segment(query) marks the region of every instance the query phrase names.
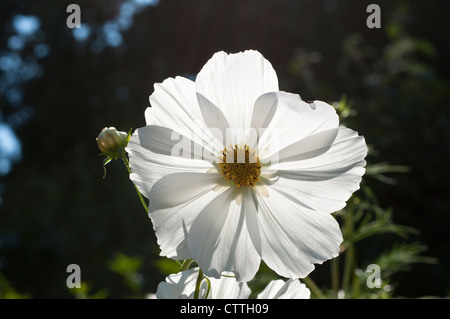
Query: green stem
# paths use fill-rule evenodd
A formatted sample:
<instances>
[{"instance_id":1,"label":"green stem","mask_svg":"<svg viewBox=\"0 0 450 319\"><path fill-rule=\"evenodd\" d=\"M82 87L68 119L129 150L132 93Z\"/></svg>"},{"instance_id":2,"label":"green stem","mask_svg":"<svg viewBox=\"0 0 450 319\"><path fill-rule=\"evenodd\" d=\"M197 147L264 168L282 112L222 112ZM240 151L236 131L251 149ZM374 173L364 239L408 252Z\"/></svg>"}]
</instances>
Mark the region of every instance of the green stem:
<instances>
[{"instance_id":1,"label":"green stem","mask_svg":"<svg viewBox=\"0 0 450 319\"><path fill-rule=\"evenodd\" d=\"M148 207L144 199L137 186L133 182L133 184L135 188L139 198L141 202L141 203L148 214ZM121 157L127 169L129 174L133 173L132 172L129 165L129 162L125 154L124 153Z\"/></svg>"},{"instance_id":2,"label":"green stem","mask_svg":"<svg viewBox=\"0 0 450 319\"><path fill-rule=\"evenodd\" d=\"M322 292L320 289L310 277L306 277L302 279L302 280L316 296L320 299L326 299L326 297Z\"/></svg>"},{"instance_id":3,"label":"green stem","mask_svg":"<svg viewBox=\"0 0 450 319\"><path fill-rule=\"evenodd\" d=\"M331 278L333 294L335 299L339 298L338 297L339 285L339 257L337 257L331 260Z\"/></svg>"},{"instance_id":4,"label":"green stem","mask_svg":"<svg viewBox=\"0 0 450 319\"><path fill-rule=\"evenodd\" d=\"M208 299L208 296L210 292L211 288L211 283L209 278L205 276L206 277L204 277L207 283L207 291L205 297L205 299Z\"/></svg>"},{"instance_id":5,"label":"green stem","mask_svg":"<svg viewBox=\"0 0 450 319\"><path fill-rule=\"evenodd\" d=\"M199 268L198 276L197 278L195 290L194 295L194 299L199 299L199 297L200 285L203 278L203 273L201 269Z\"/></svg>"},{"instance_id":6,"label":"green stem","mask_svg":"<svg viewBox=\"0 0 450 319\"><path fill-rule=\"evenodd\" d=\"M181 270L179 271L184 271L189 269L190 266L194 260L192 259L186 259L188 260L184 260L183 265L182 263Z\"/></svg>"},{"instance_id":7,"label":"green stem","mask_svg":"<svg viewBox=\"0 0 450 319\"><path fill-rule=\"evenodd\" d=\"M357 278L355 271L352 280L353 278L353 299L359 299L360 297L360 288L358 280L358 276Z\"/></svg>"},{"instance_id":8,"label":"green stem","mask_svg":"<svg viewBox=\"0 0 450 319\"><path fill-rule=\"evenodd\" d=\"M351 209L346 212L344 221L345 221L346 236L347 242L347 248L345 252L345 258L344 271L342 283L342 288L346 294L347 294L351 278L354 273L354 252L353 233L354 229L353 218L353 214Z\"/></svg>"}]
</instances>

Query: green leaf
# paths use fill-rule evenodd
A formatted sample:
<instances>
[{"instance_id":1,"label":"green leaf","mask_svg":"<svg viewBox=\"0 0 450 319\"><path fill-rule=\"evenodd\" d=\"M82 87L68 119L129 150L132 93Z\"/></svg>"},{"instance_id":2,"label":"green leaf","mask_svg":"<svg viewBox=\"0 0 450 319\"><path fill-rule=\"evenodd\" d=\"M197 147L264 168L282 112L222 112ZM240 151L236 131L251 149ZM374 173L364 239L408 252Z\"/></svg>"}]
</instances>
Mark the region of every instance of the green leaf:
<instances>
[{"instance_id":1,"label":"green leaf","mask_svg":"<svg viewBox=\"0 0 450 319\"><path fill-rule=\"evenodd\" d=\"M132 133L132 128L130 128L128 132L127 139L126 138L126 143L125 147L127 146L130 140Z\"/></svg>"},{"instance_id":2,"label":"green leaf","mask_svg":"<svg viewBox=\"0 0 450 319\"><path fill-rule=\"evenodd\" d=\"M159 270L162 274L167 275L175 273L178 273L180 270L180 264L176 261L172 259L166 258L162 258L164 259L158 259L155 261L155 265Z\"/></svg>"},{"instance_id":3,"label":"green leaf","mask_svg":"<svg viewBox=\"0 0 450 319\"><path fill-rule=\"evenodd\" d=\"M107 172L106 171L106 165L113 159L110 157L108 157L104 159L103 162L103 166L104 172L103 179L107 178L106 177Z\"/></svg>"},{"instance_id":4,"label":"green leaf","mask_svg":"<svg viewBox=\"0 0 450 319\"><path fill-rule=\"evenodd\" d=\"M397 182L395 179L388 177L383 174L388 173L406 173L410 171L410 167L399 165L391 165L386 162L381 162L383 163L373 164L367 165L365 175L374 177L376 179L384 183L393 185Z\"/></svg>"},{"instance_id":5,"label":"green leaf","mask_svg":"<svg viewBox=\"0 0 450 319\"><path fill-rule=\"evenodd\" d=\"M410 227L393 224L383 223L378 222L380 221L373 221L359 228L354 232L353 237L353 242L357 242L365 238L379 234L392 233L404 238L411 234L417 234L420 232L415 229Z\"/></svg>"},{"instance_id":6,"label":"green leaf","mask_svg":"<svg viewBox=\"0 0 450 319\"><path fill-rule=\"evenodd\" d=\"M0 299L30 299L31 297L30 295L26 294L19 293L16 289L14 289L8 280L0 273Z\"/></svg>"},{"instance_id":7,"label":"green leaf","mask_svg":"<svg viewBox=\"0 0 450 319\"><path fill-rule=\"evenodd\" d=\"M108 268L117 273L123 276L125 276L136 273L140 269L142 262L141 258L138 256L130 257L124 254L119 252L115 256L113 260L108 263Z\"/></svg>"},{"instance_id":8,"label":"green leaf","mask_svg":"<svg viewBox=\"0 0 450 319\"><path fill-rule=\"evenodd\" d=\"M427 263L432 264L437 263L438 260L435 258L427 256L420 255L427 250L427 246L417 242L410 244L395 244L391 250L382 254L376 259L374 263L380 266L382 273L383 279L391 276L395 273L401 271L409 270L412 263Z\"/></svg>"}]
</instances>

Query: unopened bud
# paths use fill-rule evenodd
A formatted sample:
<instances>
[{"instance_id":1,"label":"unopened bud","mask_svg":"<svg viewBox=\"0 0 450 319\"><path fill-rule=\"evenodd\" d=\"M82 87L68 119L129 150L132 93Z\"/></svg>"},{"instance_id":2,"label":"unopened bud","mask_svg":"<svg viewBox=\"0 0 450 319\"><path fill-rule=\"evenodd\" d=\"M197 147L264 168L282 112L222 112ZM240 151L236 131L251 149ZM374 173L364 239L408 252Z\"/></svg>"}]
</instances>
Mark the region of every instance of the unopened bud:
<instances>
[{"instance_id":1,"label":"unopened bud","mask_svg":"<svg viewBox=\"0 0 450 319\"><path fill-rule=\"evenodd\" d=\"M98 137L96 138L99 149L104 153L109 152L118 152L120 148L126 147L128 134L122 131L118 131L113 127L108 127L110 128L105 127L100 133Z\"/></svg>"}]
</instances>

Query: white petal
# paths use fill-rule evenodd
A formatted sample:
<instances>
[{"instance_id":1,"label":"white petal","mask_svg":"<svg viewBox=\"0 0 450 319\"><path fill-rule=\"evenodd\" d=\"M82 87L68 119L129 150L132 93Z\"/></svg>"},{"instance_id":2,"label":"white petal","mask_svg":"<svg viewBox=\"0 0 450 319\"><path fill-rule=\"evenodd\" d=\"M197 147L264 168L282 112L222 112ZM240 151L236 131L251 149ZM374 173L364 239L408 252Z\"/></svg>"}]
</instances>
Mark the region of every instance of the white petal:
<instances>
[{"instance_id":1,"label":"white petal","mask_svg":"<svg viewBox=\"0 0 450 319\"><path fill-rule=\"evenodd\" d=\"M180 140L171 140L171 129L154 126L147 126L142 128L137 129L131 138L126 149L129 156L132 173L130 176L131 180L136 184L141 192L148 198L152 186L157 180L166 175L179 172L205 172L213 167L210 162L195 158L201 157L200 153L194 148L202 148L196 144L189 150L186 146L183 150L183 156L170 156L175 144L180 143L191 147L192 141L180 135Z\"/></svg>"},{"instance_id":2,"label":"white petal","mask_svg":"<svg viewBox=\"0 0 450 319\"><path fill-rule=\"evenodd\" d=\"M165 127L175 131L201 145L210 144L212 143L205 134L207 128L202 117L202 113L198 104L194 82L183 77L167 78L164 82L154 84L154 91L150 97L150 103L152 107L146 108L145 115L147 125L153 125ZM217 148L223 149L218 145L213 145Z\"/></svg>"},{"instance_id":3,"label":"white petal","mask_svg":"<svg viewBox=\"0 0 450 319\"><path fill-rule=\"evenodd\" d=\"M264 129L268 127L273 118L274 115L277 108L277 103L278 101L276 93L270 92L259 96L254 105L252 115L251 127L258 131L260 134L260 129Z\"/></svg>"},{"instance_id":4,"label":"white petal","mask_svg":"<svg viewBox=\"0 0 450 319\"><path fill-rule=\"evenodd\" d=\"M251 291L246 282L237 282L232 273L226 273L224 277L224 273L219 279L215 278L209 278L211 285L211 292L207 299L248 299L251 293Z\"/></svg>"},{"instance_id":5,"label":"white petal","mask_svg":"<svg viewBox=\"0 0 450 319\"><path fill-rule=\"evenodd\" d=\"M164 126L180 132L187 135L191 128L193 122L201 118L201 113L197 101L195 87L195 83L192 81L183 77L167 78L165 82L154 84L154 91L150 97L150 103L152 107L146 108L145 115L147 125L155 125Z\"/></svg>"},{"instance_id":6,"label":"white petal","mask_svg":"<svg viewBox=\"0 0 450 319\"><path fill-rule=\"evenodd\" d=\"M234 54L227 54L223 52L217 52L213 56L204 66L198 74L196 80L196 90L204 96L220 109L228 120L229 124L234 128L245 129L250 127L253 107L256 100L259 96L267 92L278 91L278 80L275 72L272 66L259 52L250 50Z\"/></svg>"},{"instance_id":7,"label":"white petal","mask_svg":"<svg viewBox=\"0 0 450 319\"><path fill-rule=\"evenodd\" d=\"M201 94L197 93L198 102L201 110L202 115L206 125L211 131L212 135L217 138L216 139L219 146L219 151L223 150L226 136L227 128L231 128L227 120L221 110L205 97ZM218 129L218 132L214 131Z\"/></svg>"},{"instance_id":8,"label":"white petal","mask_svg":"<svg viewBox=\"0 0 450 319\"><path fill-rule=\"evenodd\" d=\"M338 133L338 127L326 130L308 136L282 149L278 154L279 158L279 162L295 161L302 160L315 157L324 153L329 150L335 140Z\"/></svg>"},{"instance_id":9,"label":"white petal","mask_svg":"<svg viewBox=\"0 0 450 319\"><path fill-rule=\"evenodd\" d=\"M213 173L201 173L183 172L181 173L176 173L165 176L158 180L153 186L149 194L149 212L156 210L177 206L199 197L210 191L216 185L223 181L223 177L221 174Z\"/></svg>"},{"instance_id":10,"label":"white petal","mask_svg":"<svg viewBox=\"0 0 450 319\"><path fill-rule=\"evenodd\" d=\"M176 131L166 127L151 125L138 129L139 135L139 142L141 146L151 151L151 152L163 155L175 157L179 157L179 156L190 159L202 159L202 146L195 143L192 148L192 140L188 137L184 136ZM174 150L177 145L184 147L175 152Z\"/></svg>"},{"instance_id":11,"label":"white petal","mask_svg":"<svg viewBox=\"0 0 450 319\"><path fill-rule=\"evenodd\" d=\"M314 269L314 265L337 256L339 252L339 246L342 242L342 234L339 225L332 215L318 211L314 211L301 206L282 195L277 191L271 188L269 197L258 195L259 204L258 217L262 243L261 250L262 259L269 267L282 276L290 278L302 278L306 276Z\"/></svg>"},{"instance_id":12,"label":"white petal","mask_svg":"<svg viewBox=\"0 0 450 319\"><path fill-rule=\"evenodd\" d=\"M291 162L280 159L280 163L270 167L278 170L279 179L271 186L288 197L294 198L297 203L318 211L331 213L343 208L353 192L358 189L365 170L364 167L366 163L364 159L367 153L367 148L364 138L348 128L339 127L336 137L330 146L321 148L320 147L327 144L326 139L324 144L318 139L314 141L313 137L322 133L303 139L319 146L318 150L313 150L296 156L292 155L291 159L297 160ZM309 150L308 145L304 149ZM288 151L293 153L292 149Z\"/></svg>"},{"instance_id":13,"label":"white petal","mask_svg":"<svg viewBox=\"0 0 450 319\"><path fill-rule=\"evenodd\" d=\"M165 281L159 283L156 293L156 299L185 299L192 298L195 290L195 286L197 278L198 272L198 268L196 269L192 269L185 271L180 272L176 274L172 274L166 277Z\"/></svg>"},{"instance_id":14,"label":"white petal","mask_svg":"<svg viewBox=\"0 0 450 319\"><path fill-rule=\"evenodd\" d=\"M203 209L193 223L188 235L188 246L193 258L207 276L218 278L222 271L230 271L234 272L238 281L247 281L253 278L259 268L260 258L251 238L249 232L246 214L255 214L255 207L251 212L246 195L244 199L245 204L238 205L234 199L235 193L232 187L218 196Z\"/></svg>"},{"instance_id":15,"label":"white petal","mask_svg":"<svg viewBox=\"0 0 450 319\"><path fill-rule=\"evenodd\" d=\"M302 283L297 279L290 279L286 282L280 279L271 281L261 293L257 295L257 299L310 299L310 290Z\"/></svg>"},{"instance_id":16,"label":"white petal","mask_svg":"<svg viewBox=\"0 0 450 319\"><path fill-rule=\"evenodd\" d=\"M261 254L261 236L259 228L257 212L258 212L258 202L256 194L253 190L247 187L244 196L243 206L243 210L245 214L247 229L252 242L253 246L258 254L258 259ZM267 189L262 185L254 187L260 192L263 192Z\"/></svg>"},{"instance_id":17,"label":"white petal","mask_svg":"<svg viewBox=\"0 0 450 319\"><path fill-rule=\"evenodd\" d=\"M277 293L285 284L284 280L278 279L280 280L274 280L270 281L264 289L257 295L257 299L274 299Z\"/></svg>"},{"instance_id":18,"label":"white petal","mask_svg":"<svg viewBox=\"0 0 450 319\"><path fill-rule=\"evenodd\" d=\"M296 142L310 135L338 127L339 123L338 115L332 106L320 101L315 101L309 104L301 100L299 95L283 92L277 92L274 94L267 95L265 99L268 100L273 99L277 106L274 114L264 134L260 135L259 149L268 149L268 155L275 153ZM269 104L269 100L264 103Z\"/></svg>"},{"instance_id":19,"label":"white petal","mask_svg":"<svg viewBox=\"0 0 450 319\"><path fill-rule=\"evenodd\" d=\"M203 195L195 198L180 205L156 210L151 210L149 215L152 220L157 239L157 242L161 250L160 256L165 256L169 258L181 260L193 258L192 254L187 244L187 239L189 231L201 211L217 197L221 194L221 192L209 191ZM171 200L167 199L163 201L170 204Z\"/></svg>"}]
</instances>

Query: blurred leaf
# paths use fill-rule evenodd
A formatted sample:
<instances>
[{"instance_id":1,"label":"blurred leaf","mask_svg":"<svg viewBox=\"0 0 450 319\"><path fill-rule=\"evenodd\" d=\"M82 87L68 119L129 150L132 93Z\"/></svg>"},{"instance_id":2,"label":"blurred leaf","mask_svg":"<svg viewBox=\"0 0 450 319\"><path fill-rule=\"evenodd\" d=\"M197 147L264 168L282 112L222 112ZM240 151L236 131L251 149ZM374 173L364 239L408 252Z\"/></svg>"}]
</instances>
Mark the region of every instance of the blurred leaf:
<instances>
[{"instance_id":1,"label":"blurred leaf","mask_svg":"<svg viewBox=\"0 0 450 319\"><path fill-rule=\"evenodd\" d=\"M410 227L404 226L388 223L380 223L380 221L374 221L359 228L354 232L353 237L353 242L357 242L365 238L379 234L390 233L396 234L401 237L406 237L410 234L418 234L418 230Z\"/></svg>"},{"instance_id":2,"label":"blurred leaf","mask_svg":"<svg viewBox=\"0 0 450 319\"><path fill-rule=\"evenodd\" d=\"M415 39L415 44L417 51L429 57L435 57L437 53L435 48L432 43L426 40L420 39Z\"/></svg>"},{"instance_id":3,"label":"blurred leaf","mask_svg":"<svg viewBox=\"0 0 450 319\"><path fill-rule=\"evenodd\" d=\"M395 39L399 37L401 32L401 28L400 28L399 24L393 21L390 21L390 22L386 24L386 28L385 29L387 36L391 39Z\"/></svg>"},{"instance_id":4,"label":"blurred leaf","mask_svg":"<svg viewBox=\"0 0 450 319\"><path fill-rule=\"evenodd\" d=\"M119 252L115 256L113 260L108 263L108 268L120 275L125 276L135 273L140 269L142 262L141 258L139 256L129 257L124 254Z\"/></svg>"},{"instance_id":5,"label":"blurred leaf","mask_svg":"<svg viewBox=\"0 0 450 319\"><path fill-rule=\"evenodd\" d=\"M436 258L425 256L421 256L420 254L426 251L428 247L418 242L410 244L400 244L398 243L394 244L391 250L387 252L383 253L376 259L374 263L380 266L382 273L382 277L390 277L395 273L401 271L410 270L411 264L418 263L429 263L433 264L439 262Z\"/></svg>"},{"instance_id":6,"label":"blurred leaf","mask_svg":"<svg viewBox=\"0 0 450 319\"><path fill-rule=\"evenodd\" d=\"M385 209L379 206L377 202L377 199L371 188L366 185L362 185L361 190L367 199L364 200L357 196L353 196L349 202L348 206L344 209L344 213L351 213L352 217L351 225L352 229L350 233L345 230L345 226L348 221L344 224L343 232L347 235L344 239L343 248L347 248L350 242L355 243L363 239L373 236L388 233L394 234L404 238L413 234L419 234L418 230L414 228L395 224L392 219L393 209Z\"/></svg>"},{"instance_id":7,"label":"blurred leaf","mask_svg":"<svg viewBox=\"0 0 450 319\"><path fill-rule=\"evenodd\" d=\"M373 164L367 165L365 175L374 175L384 173L394 173L392 172L399 173L405 173L410 171L410 168L406 166L400 165L390 165L390 164L386 162L381 162L383 163Z\"/></svg>"},{"instance_id":8,"label":"blurred leaf","mask_svg":"<svg viewBox=\"0 0 450 319\"><path fill-rule=\"evenodd\" d=\"M1 274L0 275L0 299L29 299L32 297L28 294L23 294L14 289L7 279Z\"/></svg>"},{"instance_id":9,"label":"blurred leaf","mask_svg":"<svg viewBox=\"0 0 450 319\"><path fill-rule=\"evenodd\" d=\"M386 184L395 185L397 182L397 180L393 178L385 176L384 173L406 173L410 171L410 167L399 165L391 165L386 162L381 163L368 165L367 164L365 175L370 176Z\"/></svg>"},{"instance_id":10,"label":"blurred leaf","mask_svg":"<svg viewBox=\"0 0 450 319\"><path fill-rule=\"evenodd\" d=\"M82 281L80 285L80 288L68 288L69 292L77 299L105 299L108 297L108 293L106 289L102 289L97 292L93 294L91 294L91 288L90 284L84 281Z\"/></svg>"},{"instance_id":11,"label":"blurred leaf","mask_svg":"<svg viewBox=\"0 0 450 319\"><path fill-rule=\"evenodd\" d=\"M179 262L175 260L167 258L161 258L163 259L159 259L155 260L155 265L159 270L162 274L166 275L178 273L180 270L181 266Z\"/></svg>"},{"instance_id":12,"label":"blurred leaf","mask_svg":"<svg viewBox=\"0 0 450 319\"><path fill-rule=\"evenodd\" d=\"M341 123L345 122L347 118L352 116L356 116L357 112L356 110L352 108L351 104L348 100L346 95L343 95L340 100L339 102L332 103L335 108L339 116L340 120Z\"/></svg>"},{"instance_id":13,"label":"blurred leaf","mask_svg":"<svg viewBox=\"0 0 450 319\"><path fill-rule=\"evenodd\" d=\"M122 253L119 252L115 254L115 258L108 263L108 268L120 275L124 278L125 283L129 289L133 292L133 298L142 297L140 291L143 278L142 274L139 271L141 267L142 263L141 257L137 256L130 257Z\"/></svg>"}]
</instances>

